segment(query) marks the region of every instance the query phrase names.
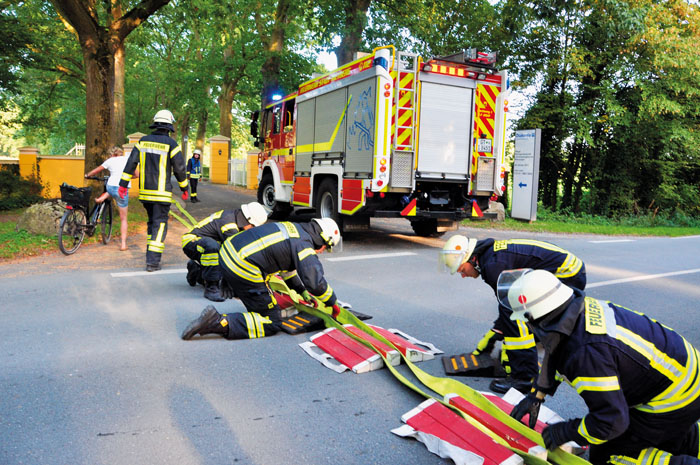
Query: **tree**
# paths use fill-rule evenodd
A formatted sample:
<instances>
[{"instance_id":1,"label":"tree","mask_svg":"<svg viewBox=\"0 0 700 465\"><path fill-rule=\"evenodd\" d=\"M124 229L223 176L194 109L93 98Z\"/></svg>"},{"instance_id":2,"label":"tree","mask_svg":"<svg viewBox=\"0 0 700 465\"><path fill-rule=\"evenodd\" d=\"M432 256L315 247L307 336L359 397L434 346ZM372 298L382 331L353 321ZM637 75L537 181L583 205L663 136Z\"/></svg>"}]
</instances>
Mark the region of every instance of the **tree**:
<instances>
[{"instance_id":1,"label":"tree","mask_svg":"<svg viewBox=\"0 0 700 465\"><path fill-rule=\"evenodd\" d=\"M68 29L76 35L81 46L86 83L86 130L85 173L99 165L108 148L118 142L115 130L115 88L116 78L115 55L119 54L128 35L144 21L171 0L142 0L125 14L115 20L111 11L121 8L121 4L114 0L98 4L95 0L51 0Z\"/></svg>"}]
</instances>

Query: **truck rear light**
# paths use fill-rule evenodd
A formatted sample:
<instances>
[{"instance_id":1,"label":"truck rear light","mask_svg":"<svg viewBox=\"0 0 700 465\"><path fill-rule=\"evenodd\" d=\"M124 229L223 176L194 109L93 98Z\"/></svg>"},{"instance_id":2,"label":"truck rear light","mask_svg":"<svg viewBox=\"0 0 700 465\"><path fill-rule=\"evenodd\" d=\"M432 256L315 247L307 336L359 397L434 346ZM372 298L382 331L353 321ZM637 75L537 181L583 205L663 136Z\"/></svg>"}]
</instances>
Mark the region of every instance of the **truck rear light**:
<instances>
[{"instance_id":1,"label":"truck rear light","mask_svg":"<svg viewBox=\"0 0 700 465\"><path fill-rule=\"evenodd\" d=\"M387 98L390 97L391 94L390 91L389 92L388 90L384 92L384 96Z\"/></svg>"},{"instance_id":2,"label":"truck rear light","mask_svg":"<svg viewBox=\"0 0 700 465\"><path fill-rule=\"evenodd\" d=\"M386 164L386 160L387 159L383 158L381 159L380 160L380 165L384 165Z\"/></svg>"},{"instance_id":3,"label":"truck rear light","mask_svg":"<svg viewBox=\"0 0 700 465\"><path fill-rule=\"evenodd\" d=\"M392 86L388 83L384 83L386 84L384 86L385 90L389 90L391 87Z\"/></svg>"},{"instance_id":4,"label":"truck rear light","mask_svg":"<svg viewBox=\"0 0 700 465\"><path fill-rule=\"evenodd\" d=\"M373 193L370 189L366 189L366 197L369 198L373 198L374 196L374 191Z\"/></svg>"},{"instance_id":5,"label":"truck rear light","mask_svg":"<svg viewBox=\"0 0 700 465\"><path fill-rule=\"evenodd\" d=\"M381 166L380 168L380 172L384 173L386 170L386 166Z\"/></svg>"},{"instance_id":6,"label":"truck rear light","mask_svg":"<svg viewBox=\"0 0 700 465\"><path fill-rule=\"evenodd\" d=\"M378 180L377 182L377 186L380 187L385 183L381 180Z\"/></svg>"},{"instance_id":7,"label":"truck rear light","mask_svg":"<svg viewBox=\"0 0 700 465\"><path fill-rule=\"evenodd\" d=\"M384 192L380 192L379 196L381 197L379 198L383 198L385 197L385 193Z\"/></svg>"}]
</instances>

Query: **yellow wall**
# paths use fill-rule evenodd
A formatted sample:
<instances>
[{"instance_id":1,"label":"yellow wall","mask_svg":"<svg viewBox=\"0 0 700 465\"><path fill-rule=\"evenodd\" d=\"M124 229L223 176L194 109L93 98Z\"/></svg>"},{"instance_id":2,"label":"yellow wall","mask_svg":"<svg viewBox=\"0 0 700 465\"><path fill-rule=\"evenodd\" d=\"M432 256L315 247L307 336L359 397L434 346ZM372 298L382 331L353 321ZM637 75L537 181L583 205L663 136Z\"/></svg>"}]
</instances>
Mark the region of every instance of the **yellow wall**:
<instances>
[{"instance_id":1,"label":"yellow wall","mask_svg":"<svg viewBox=\"0 0 700 465\"><path fill-rule=\"evenodd\" d=\"M44 198L60 198L60 186L63 182L78 187L84 187L86 182L84 178L84 157L40 156L32 154L27 154L21 153L19 162L20 168L20 175L23 177L30 177L38 172L41 182L44 187L42 194ZM129 192L131 196L138 196L138 180L134 180Z\"/></svg>"}]
</instances>

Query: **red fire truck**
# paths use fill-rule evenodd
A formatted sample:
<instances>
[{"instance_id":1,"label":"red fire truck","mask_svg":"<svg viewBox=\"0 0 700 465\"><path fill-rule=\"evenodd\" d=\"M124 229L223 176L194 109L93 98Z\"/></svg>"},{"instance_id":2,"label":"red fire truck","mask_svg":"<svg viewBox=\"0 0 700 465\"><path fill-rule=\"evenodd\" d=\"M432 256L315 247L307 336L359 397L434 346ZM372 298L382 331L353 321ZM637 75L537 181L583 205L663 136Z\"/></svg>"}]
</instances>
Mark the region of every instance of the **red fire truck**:
<instances>
[{"instance_id":1,"label":"red fire truck","mask_svg":"<svg viewBox=\"0 0 700 465\"><path fill-rule=\"evenodd\" d=\"M283 218L296 207L314 208L317 217L332 217L346 230L368 227L370 217L406 217L417 234L423 236L435 235L454 228L463 218L482 217L490 199L504 193L504 162L506 99L509 86L507 72L494 69L495 55L470 50L425 61L415 54L396 52L392 46L377 48L371 53L326 74L301 84L297 91L267 106L262 112L259 133L256 112L251 130L259 149L258 200L272 210L275 217Z\"/></svg>"}]
</instances>

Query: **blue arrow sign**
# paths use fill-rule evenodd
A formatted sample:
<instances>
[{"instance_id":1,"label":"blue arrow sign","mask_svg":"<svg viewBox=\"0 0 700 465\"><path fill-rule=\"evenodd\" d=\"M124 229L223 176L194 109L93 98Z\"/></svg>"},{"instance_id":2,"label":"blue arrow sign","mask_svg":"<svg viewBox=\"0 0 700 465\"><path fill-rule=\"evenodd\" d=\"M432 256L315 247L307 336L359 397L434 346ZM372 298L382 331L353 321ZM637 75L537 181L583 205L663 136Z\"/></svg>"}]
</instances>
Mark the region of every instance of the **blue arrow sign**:
<instances>
[{"instance_id":1,"label":"blue arrow sign","mask_svg":"<svg viewBox=\"0 0 700 465\"><path fill-rule=\"evenodd\" d=\"M522 182L520 182L519 185L520 188L525 187L528 185Z\"/></svg>"}]
</instances>

